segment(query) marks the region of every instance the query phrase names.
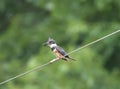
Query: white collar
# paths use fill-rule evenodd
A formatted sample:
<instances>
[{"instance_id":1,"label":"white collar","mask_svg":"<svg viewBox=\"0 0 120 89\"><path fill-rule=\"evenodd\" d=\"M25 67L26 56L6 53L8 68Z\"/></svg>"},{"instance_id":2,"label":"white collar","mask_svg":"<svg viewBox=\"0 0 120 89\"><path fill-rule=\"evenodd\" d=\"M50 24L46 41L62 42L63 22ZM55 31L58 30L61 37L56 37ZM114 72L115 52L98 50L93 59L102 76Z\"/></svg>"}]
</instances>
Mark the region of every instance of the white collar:
<instances>
[{"instance_id":1,"label":"white collar","mask_svg":"<svg viewBox=\"0 0 120 89\"><path fill-rule=\"evenodd\" d=\"M52 44L51 43L50 48L56 47L58 45L56 44Z\"/></svg>"}]
</instances>

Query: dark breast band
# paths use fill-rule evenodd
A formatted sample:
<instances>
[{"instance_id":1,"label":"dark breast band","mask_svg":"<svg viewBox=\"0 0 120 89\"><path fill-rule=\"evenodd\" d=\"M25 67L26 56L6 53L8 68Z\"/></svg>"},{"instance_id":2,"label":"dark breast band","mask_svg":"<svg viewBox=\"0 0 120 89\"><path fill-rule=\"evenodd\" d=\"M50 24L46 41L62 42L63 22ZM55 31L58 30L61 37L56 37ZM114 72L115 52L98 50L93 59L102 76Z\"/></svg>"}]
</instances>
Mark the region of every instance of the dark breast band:
<instances>
[{"instance_id":1,"label":"dark breast band","mask_svg":"<svg viewBox=\"0 0 120 89\"><path fill-rule=\"evenodd\" d=\"M52 47L51 50L53 51L55 48L56 47Z\"/></svg>"}]
</instances>

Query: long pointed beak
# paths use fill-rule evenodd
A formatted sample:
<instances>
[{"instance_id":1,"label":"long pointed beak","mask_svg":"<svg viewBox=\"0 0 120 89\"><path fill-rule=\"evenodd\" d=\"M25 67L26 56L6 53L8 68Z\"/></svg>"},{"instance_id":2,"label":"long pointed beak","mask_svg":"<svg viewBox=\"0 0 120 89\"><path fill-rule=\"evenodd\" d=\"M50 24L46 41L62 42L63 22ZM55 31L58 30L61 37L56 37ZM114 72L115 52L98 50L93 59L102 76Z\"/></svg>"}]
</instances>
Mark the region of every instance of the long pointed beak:
<instances>
[{"instance_id":1,"label":"long pointed beak","mask_svg":"<svg viewBox=\"0 0 120 89\"><path fill-rule=\"evenodd\" d=\"M46 46L49 44L46 42L41 45Z\"/></svg>"}]
</instances>

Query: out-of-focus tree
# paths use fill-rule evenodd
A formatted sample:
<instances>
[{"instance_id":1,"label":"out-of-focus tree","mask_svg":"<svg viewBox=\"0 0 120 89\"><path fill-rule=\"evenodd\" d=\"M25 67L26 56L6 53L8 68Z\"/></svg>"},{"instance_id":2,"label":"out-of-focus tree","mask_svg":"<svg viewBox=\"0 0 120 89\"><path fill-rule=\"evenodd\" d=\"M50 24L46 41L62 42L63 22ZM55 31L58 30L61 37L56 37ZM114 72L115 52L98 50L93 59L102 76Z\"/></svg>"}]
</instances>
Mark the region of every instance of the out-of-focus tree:
<instances>
[{"instance_id":1,"label":"out-of-focus tree","mask_svg":"<svg viewBox=\"0 0 120 89\"><path fill-rule=\"evenodd\" d=\"M60 45L64 48L69 52L79 47L97 39L119 29L120 29L120 0L11 0L13 1L7 0L1 0L0 3L0 82L1 82L7 79L32 68L37 65L42 64L54 58L51 52L48 48L42 46L42 43L46 41L48 37L53 37L59 45ZM71 54L71 56L78 60L75 62L69 62L67 63L63 61L53 64L49 67L44 69L44 71L39 71L31 73L21 78L12 81L7 84L1 86L1 89L15 89L19 88L26 89L40 89L38 88L45 89L71 89L75 88L76 89L119 89L120 87L119 83L120 79L119 74L120 76L120 44L119 40L120 38L119 33L115 35L95 44L75 53Z\"/></svg>"}]
</instances>

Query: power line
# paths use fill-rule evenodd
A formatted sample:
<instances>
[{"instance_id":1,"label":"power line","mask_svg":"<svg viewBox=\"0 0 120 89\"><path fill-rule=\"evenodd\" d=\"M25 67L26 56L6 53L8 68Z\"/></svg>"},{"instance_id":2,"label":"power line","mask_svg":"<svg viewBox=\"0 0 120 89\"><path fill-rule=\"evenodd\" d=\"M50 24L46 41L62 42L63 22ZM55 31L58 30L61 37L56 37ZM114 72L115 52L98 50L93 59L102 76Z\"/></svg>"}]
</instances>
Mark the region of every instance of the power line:
<instances>
[{"instance_id":1,"label":"power line","mask_svg":"<svg viewBox=\"0 0 120 89\"><path fill-rule=\"evenodd\" d=\"M20 74L14 77L8 79L0 83L0 85L4 84L19 77L23 76L29 73L37 70L49 64L50 63L46 63L46 64L41 65L34 68L30 70Z\"/></svg>"},{"instance_id":2,"label":"power line","mask_svg":"<svg viewBox=\"0 0 120 89\"><path fill-rule=\"evenodd\" d=\"M69 53L68 54L68 55L72 53L82 49L95 43L100 41L104 39L117 33L120 32L120 30L116 30L118 31L112 32L112 33L98 39L85 45L81 47L77 48L79 49L74 50Z\"/></svg>"},{"instance_id":3,"label":"power line","mask_svg":"<svg viewBox=\"0 0 120 89\"><path fill-rule=\"evenodd\" d=\"M2 82L0 82L0 85L7 83L10 81L11 81L15 79L23 76L34 71L39 70L48 65L52 63L54 63L54 62L59 60L59 58L55 58L57 59L54 59L45 64L38 66L32 69L18 75L14 77L8 79ZM77 50L74 50L67 54L68 55L80 50L93 44L100 41L113 35L119 32L120 32L120 30L119 30L112 32L112 33L105 36L96 40L85 45L76 49Z\"/></svg>"}]
</instances>

